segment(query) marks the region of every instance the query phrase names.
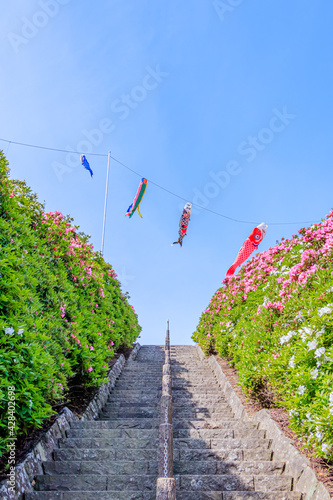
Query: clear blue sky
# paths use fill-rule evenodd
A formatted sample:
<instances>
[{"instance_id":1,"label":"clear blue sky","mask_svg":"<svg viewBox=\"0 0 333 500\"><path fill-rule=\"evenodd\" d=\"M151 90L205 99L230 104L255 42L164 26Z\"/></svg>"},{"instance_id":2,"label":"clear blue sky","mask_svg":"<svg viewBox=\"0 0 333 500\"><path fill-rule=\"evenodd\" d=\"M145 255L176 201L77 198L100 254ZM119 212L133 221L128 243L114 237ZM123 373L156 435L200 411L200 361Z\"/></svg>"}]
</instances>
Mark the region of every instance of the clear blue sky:
<instances>
[{"instance_id":1,"label":"clear blue sky","mask_svg":"<svg viewBox=\"0 0 333 500\"><path fill-rule=\"evenodd\" d=\"M137 0L80 0L13 0L2 5L0 24L0 138L64 149L79 150L86 154L95 175L93 180L80 165L78 156L10 145L8 152L12 177L26 180L49 210L70 214L85 233L90 234L95 248L100 249L107 158L89 156L89 152L111 154L147 178L186 199L231 217L269 224L267 235L259 248L263 250L297 231L302 225L269 225L273 222L320 220L332 207L332 176L333 89L332 32L333 3L329 0L282 0L271 2L264 0ZM183 201L149 183L141 206L142 220L136 213L130 221L124 215L137 190L140 178L112 160L104 257L112 264L130 295L143 329L140 342L147 344L163 343L166 319L170 319L172 344L188 344L200 316L254 225L231 222L204 210L194 211L182 248L169 246L176 240ZM6 153L9 144L0 143Z\"/></svg>"}]
</instances>

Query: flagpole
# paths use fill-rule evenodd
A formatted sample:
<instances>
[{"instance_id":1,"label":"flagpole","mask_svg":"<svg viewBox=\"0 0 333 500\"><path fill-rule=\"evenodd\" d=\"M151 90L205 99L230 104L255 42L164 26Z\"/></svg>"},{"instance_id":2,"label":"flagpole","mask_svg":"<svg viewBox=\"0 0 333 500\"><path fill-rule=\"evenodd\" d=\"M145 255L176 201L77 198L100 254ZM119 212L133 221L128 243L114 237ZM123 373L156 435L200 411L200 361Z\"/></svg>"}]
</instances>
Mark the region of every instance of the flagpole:
<instances>
[{"instance_id":1,"label":"flagpole","mask_svg":"<svg viewBox=\"0 0 333 500\"><path fill-rule=\"evenodd\" d=\"M104 246L105 231L106 215L107 208L108 190L109 168L110 166L110 152L109 150L108 155L107 170L106 179L105 196L104 211L103 224L102 235L101 252L103 256Z\"/></svg>"}]
</instances>

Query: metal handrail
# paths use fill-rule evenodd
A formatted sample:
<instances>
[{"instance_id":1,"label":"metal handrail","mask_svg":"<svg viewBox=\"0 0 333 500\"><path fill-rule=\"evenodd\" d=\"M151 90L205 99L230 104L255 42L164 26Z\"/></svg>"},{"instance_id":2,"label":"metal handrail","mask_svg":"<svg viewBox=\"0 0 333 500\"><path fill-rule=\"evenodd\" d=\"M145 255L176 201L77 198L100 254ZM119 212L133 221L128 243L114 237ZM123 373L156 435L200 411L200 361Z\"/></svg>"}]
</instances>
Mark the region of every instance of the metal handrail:
<instances>
[{"instance_id":1,"label":"metal handrail","mask_svg":"<svg viewBox=\"0 0 333 500\"><path fill-rule=\"evenodd\" d=\"M173 437L172 414L172 390L171 367L170 342L169 321L167 321L167 328L165 344L165 362L163 366L162 385L161 408L161 423L159 427L159 443L158 466L158 474L156 496L157 500L176 500L176 483L173 477Z\"/></svg>"}]
</instances>

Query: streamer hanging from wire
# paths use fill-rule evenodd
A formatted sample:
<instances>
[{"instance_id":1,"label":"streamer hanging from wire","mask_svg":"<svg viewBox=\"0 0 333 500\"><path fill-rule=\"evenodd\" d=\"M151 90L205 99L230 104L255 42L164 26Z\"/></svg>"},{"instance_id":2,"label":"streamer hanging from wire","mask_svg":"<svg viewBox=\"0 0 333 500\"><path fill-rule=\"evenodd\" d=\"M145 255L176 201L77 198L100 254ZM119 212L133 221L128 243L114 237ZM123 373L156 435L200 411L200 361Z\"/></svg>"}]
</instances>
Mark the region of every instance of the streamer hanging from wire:
<instances>
[{"instance_id":1,"label":"streamer hanging from wire","mask_svg":"<svg viewBox=\"0 0 333 500\"><path fill-rule=\"evenodd\" d=\"M29 147L39 149L68 153L72 153L80 155L83 153L80 151L76 151L54 148L31 144L18 142L0 138L0 141L25 147ZM258 221L254 221L242 220L230 217L218 212L209 209L198 204L192 203L192 207L193 206L233 222L253 225L258 223ZM317 221L309 220L307 221L281 222L272 222L268 221L267 224L272 225L283 225L306 224L311 224L319 222ZM148 179L149 183L168 193L173 196L186 202L189 200L173 192L153 181ZM110 158L128 170L142 178L143 176L116 158L110 155ZM94 153L89 153L89 156L108 157L108 154Z\"/></svg>"}]
</instances>

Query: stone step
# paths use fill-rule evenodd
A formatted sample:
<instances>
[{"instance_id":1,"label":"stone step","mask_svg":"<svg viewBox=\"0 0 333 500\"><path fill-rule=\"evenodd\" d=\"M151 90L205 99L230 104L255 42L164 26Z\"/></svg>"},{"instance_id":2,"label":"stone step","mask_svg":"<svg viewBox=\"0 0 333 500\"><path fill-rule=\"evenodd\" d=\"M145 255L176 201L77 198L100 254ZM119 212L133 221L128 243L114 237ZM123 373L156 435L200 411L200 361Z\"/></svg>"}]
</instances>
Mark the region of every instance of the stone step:
<instances>
[{"instance_id":1,"label":"stone step","mask_svg":"<svg viewBox=\"0 0 333 500\"><path fill-rule=\"evenodd\" d=\"M271 445L271 440L267 439L255 438L237 438L215 439L203 438L199 439L189 438L174 438L174 447L175 449L179 448L184 449L184 448L191 449L199 449L203 448L215 450L216 449L228 450L239 449L245 450L246 449L269 449Z\"/></svg>"},{"instance_id":2,"label":"stone step","mask_svg":"<svg viewBox=\"0 0 333 500\"><path fill-rule=\"evenodd\" d=\"M209 394L220 395L222 394L221 390L218 385L215 388L211 385L207 386L204 386L196 387L195 390L192 388L186 388L182 386L172 386L172 391L173 397L178 395L177 394L183 393L188 394Z\"/></svg>"},{"instance_id":3,"label":"stone step","mask_svg":"<svg viewBox=\"0 0 333 500\"><path fill-rule=\"evenodd\" d=\"M92 448L88 449L80 448L63 448L61 449L54 449L53 456L55 460L64 461L99 461L110 460L147 461L157 461L157 448L133 449L125 448L127 449L105 448L107 449L99 448Z\"/></svg>"},{"instance_id":4,"label":"stone step","mask_svg":"<svg viewBox=\"0 0 333 500\"><path fill-rule=\"evenodd\" d=\"M204 448L198 449L186 449L182 448L180 449L176 449L174 455L175 460L188 462L191 461L233 461L271 461L273 453L271 449L264 449L260 448L254 449L243 449L239 448L229 449L208 449Z\"/></svg>"},{"instance_id":5,"label":"stone step","mask_svg":"<svg viewBox=\"0 0 333 500\"><path fill-rule=\"evenodd\" d=\"M173 421L173 426L174 430L183 429L256 429L258 425L248 422L244 422L237 419L217 420L205 419L207 420L189 420L174 418Z\"/></svg>"},{"instance_id":6,"label":"stone step","mask_svg":"<svg viewBox=\"0 0 333 500\"><path fill-rule=\"evenodd\" d=\"M189 409L183 407L179 408L173 408L173 416L178 418L189 419L201 419L226 420L233 417L233 413L229 410L226 409L220 412L218 411L214 411L204 410L200 411L195 409Z\"/></svg>"},{"instance_id":7,"label":"stone step","mask_svg":"<svg viewBox=\"0 0 333 500\"><path fill-rule=\"evenodd\" d=\"M175 400L172 400L172 406L175 408L191 408L189 409L195 408L198 410L202 409L207 410L213 411L217 409L222 410L227 408L231 410L230 405L225 400L219 401L212 400L204 401L201 405L200 400L194 401L191 399L186 400L175 398Z\"/></svg>"},{"instance_id":8,"label":"stone step","mask_svg":"<svg viewBox=\"0 0 333 500\"><path fill-rule=\"evenodd\" d=\"M154 386L154 385L162 382L162 372L161 374L154 376L147 376L141 375L139 380L139 375L121 375L121 376L117 381L115 385L118 385L120 381L121 382L127 383L129 386L134 385L136 386L139 383L146 383L147 385Z\"/></svg>"},{"instance_id":9,"label":"stone step","mask_svg":"<svg viewBox=\"0 0 333 500\"><path fill-rule=\"evenodd\" d=\"M119 379L124 380L128 382L135 383L140 380L145 380L149 381L153 383L157 381L161 381L163 376L162 369L160 372L152 373L149 372L143 373L140 370L136 371L122 373Z\"/></svg>"},{"instance_id":10,"label":"stone step","mask_svg":"<svg viewBox=\"0 0 333 500\"><path fill-rule=\"evenodd\" d=\"M198 375L206 375L211 377L212 375L212 371L208 368L203 368L201 364L196 364L189 366L191 367L180 366L176 366L173 364L171 364L171 371L172 375L176 375L184 373L187 374L193 374L193 370Z\"/></svg>"},{"instance_id":11,"label":"stone step","mask_svg":"<svg viewBox=\"0 0 333 500\"><path fill-rule=\"evenodd\" d=\"M196 439L214 439L237 438L256 438L265 439L266 435L266 431L262 430L245 428L241 428L219 429L175 429L173 435L175 439L193 438Z\"/></svg>"},{"instance_id":12,"label":"stone step","mask_svg":"<svg viewBox=\"0 0 333 500\"><path fill-rule=\"evenodd\" d=\"M263 491L259 492L247 491L222 492L214 491L195 491L195 500L302 500L302 494L298 492L282 492L276 491L272 493L268 493ZM193 491L177 491L177 500L194 500Z\"/></svg>"},{"instance_id":13,"label":"stone step","mask_svg":"<svg viewBox=\"0 0 333 500\"><path fill-rule=\"evenodd\" d=\"M258 491L262 492L271 491L292 491L292 479L290 476L278 475L264 475L240 474L236 476L232 474L223 474L221 475L175 475L178 489L188 491L245 491Z\"/></svg>"},{"instance_id":14,"label":"stone step","mask_svg":"<svg viewBox=\"0 0 333 500\"><path fill-rule=\"evenodd\" d=\"M122 388L115 387L113 388L110 394L114 394L115 393L120 395L118 396L124 395L124 397L128 395L136 395L147 394L147 392L144 388L140 387L137 389L134 387L128 387L130 386ZM149 393L152 394L161 394L162 390L162 389L157 387L155 388L150 390Z\"/></svg>"},{"instance_id":15,"label":"stone step","mask_svg":"<svg viewBox=\"0 0 333 500\"><path fill-rule=\"evenodd\" d=\"M156 460L152 461L146 461L142 460L138 461L114 460L92 461L78 461L72 460L70 461L49 461L43 463L44 473L48 475L59 474L87 474L110 475L118 474L122 475L126 474L131 475L154 474L158 475L158 465Z\"/></svg>"},{"instance_id":16,"label":"stone step","mask_svg":"<svg viewBox=\"0 0 333 500\"><path fill-rule=\"evenodd\" d=\"M159 365L146 363L141 363L137 364L134 364L125 366L122 371L122 374L128 373L132 373L132 372L141 374L144 370L144 372L154 373L161 373L162 375L163 369L163 365Z\"/></svg>"},{"instance_id":17,"label":"stone step","mask_svg":"<svg viewBox=\"0 0 333 500\"><path fill-rule=\"evenodd\" d=\"M151 439L158 439L158 429L154 430L150 429L105 429L91 428L89 429L70 429L65 432L68 438L104 438L113 439L118 438Z\"/></svg>"},{"instance_id":18,"label":"stone step","mask_svg":"<svg viewBox=\"0 0 333 500\"><path fill-rule=\"evenodd\" d=\"M108 401L104 408L104 410L119 408L124 407L143 407L147 406L151 407L155 407L161 403L161 397L156 398L152 398L148 396L149 397L139 398L135 400L120 399L116 398L109 400Z\"/></svg>"},{"instance_id":19,"label":"stone step","mask_svg":"<svg viewBox=\"0 0 333 500\"><path fill-rule=\"evenodd\" d=\"M263 474L269 475L273 474L282 475L286 466L284 462L270 461L222 461L207 460L203 461L174 461L174 474L183 475L187 474L192 475L211 475L216 474L220 475L231 474L244 474L248 475Z\"/></svg>"},{"instance_id":20,"label":"stone step","mask_svg":"<svg viewBox=\"0 0 333 500\"><path fill-rule=\"evenodd\" d=\"M162 388L162 380L161 380L157 383L152 384L150 383L146 383L143 381L141 381L133 383L133 382L129 383L120 379L119 380L115 385L115 389L127 389L134 390L145 389L146 394L148 391L152 390L161 390Z\"/></svg>"},{"instance_id":21,"label":"stone step","mask_svg":"<svg viewBox=\"0 0 333 500\"><path fill-rule=\"evenodd\" d=\"M121 399L136 398L147 395L147 391L143 389L134 390L132 389L118 388L114 388L111 392L109 398L113 400L113 399L117 398ZM153 397L154 395L158 398L160 398L162 394L162 390L155 388L157 389L149 390L149 395Z\"/></svg>"},{"instance_id":22,"label":"stone step","mask_svg":"<svg viewBox=\"0 0 333 500\"><path fill-rule=\"evenodd\" d=\"M115 491L110 489L106 491L86 491L74 492L48 491L32 492L26 493L25 500L156 500L156 491L145 491L141 492L125 491Z\"/></svg>"},{"instance_id":23,"label":"stone step","mask_svg":"<svg viewBox=\"0 0 333 500\"><path fill-rule=\"evenodd\" d=\"M158 404L156 407L137 408L125 407L120 409L110 410L103 410L100 415L101 420L107 419L128 418L155 418L155 419L160 417L160 409Z\"/></svg>"},{"instance_id":24,"label":"stone step","mask_svg":"<svg viewBox=\"0 0 333 500\"><path fill-rule=\"evenodd\" d=\"M141 410L148 409L150 410L160 408L161 400L159 399L147 401L133 401L119 400L115 399L106 403L103 409L104 412L115 411ZM173 410L173 414L192 412L209 414L225 412L232 413L231 407L227 403L223 402L211 405L209 404L206 405L198 403L192 402L187 405L179 404L176 403L172 405Z\"/></svg>"},{"instance_id":25,"label":"stone step","mask_svg":"<svg viewBox=\"0 0 333 500\"><path fill-rule=\"evenodd\" d=\"M129 418L125 419L109 420L77 421L71 422L71 428L74 429L158 429L160 422L159 418L154 419L150 418L130 419Z\"/></svg>"},{"instance_id":26,"label":"stone step","mask_svg":"<svg viewBox=\"0 0 333 500\"><path fill-rule=\"evenodd\" d=\"M173 394L173 401L184 401L185 404L189 401L201 401L199 400L216 402L219 401L226 402L226 399L223 394L219 391L214 394L212 393L206 393L200 394L192 393L187 391L181 392L182 391L177 391L177 392Z\"/></svg>"},{"instance_id":27,"label":"stone step","mask_svg":"<svg viewBox=\"0 0 333 500\"><path fill-rule=\"evenodd\" d=\"M177 397L172 398L173 406L181 407L182 406L187 407L187 406L191 407L195 406L202 407L211 407L215 405L223 404L227 404L226 400L222 397L199 397L195 398L189 397L188 398L184 397L181 398Z\"/></svg>"},{"instance_id":28,"label":"stone step","mask_svg":"<svg viewBox=\"0 0 333 500\"><path fill-rule=\"evenodd\" d=\"M145 388L149 388L153 390L157 390L162 387L162 376L155 380L155 381L151 379L147 380L143 378L138 381L132 379L130 380L125 379L121 378L116 382L114 388L116 389L124 387L127 388L134 390L139 390Z\"/></svg>"},{"instance_id":29,"label":"stone step","mask_svg":"<svg viewBox=\"0 0 333 500\"><path fill-rule=\"evenodd\" d=\"M58 441L59 448L75 448L73 449L82 448L86 449L97 448L107 448L132 449L136 450L141 449L157 448L158 444L158 440L156 436L156 438L120 438L104 437L102 438L95 437L91 438L60 438Z\"/></svg>"},{"instance_id":30,"label":"stone step","mask_svg":"<svg viewBox=\"0 0 333 500\"><path fill-rule=\"evenodd\" d=\"M95 474L69 475L63 475L38 475L36 478L37 487L39 491L57 490L58 491L107 491L109 488L116 491L156 491L156 474L138 475L99 475Z\"/></svg>"},{"instance_id":31,"label":"stone step","mask_svg":"<svg viewBox=\"0 0 333 500\"><path fill-rule=\"evenodd\" d=\"M201 389L204 388L214 388L214 386L217 390L219 387L216 381L217 380L213 380L207 381L207 379L202 380L194 380L190 379L190 380L172 378L172 388L183 387L191 387L195 388L199 386Z\"/></svg>"}]
</instances>

